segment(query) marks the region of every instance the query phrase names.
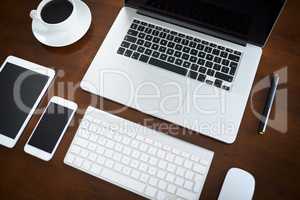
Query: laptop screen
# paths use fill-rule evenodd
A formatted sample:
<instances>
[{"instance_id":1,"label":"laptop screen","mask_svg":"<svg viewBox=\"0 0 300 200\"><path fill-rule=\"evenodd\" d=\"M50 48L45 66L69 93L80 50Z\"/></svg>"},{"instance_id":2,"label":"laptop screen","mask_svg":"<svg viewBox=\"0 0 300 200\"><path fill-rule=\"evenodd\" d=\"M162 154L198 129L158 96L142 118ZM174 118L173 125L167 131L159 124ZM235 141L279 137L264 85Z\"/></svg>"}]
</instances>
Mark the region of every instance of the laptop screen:
<instances>
[{"instance_id":1,"label":"laptop screen","mask_svg":"<svg viewBox=\"0 0 300 200\"><path fill-rule=\"evenodd\" d=\"M133 7L150 11L176 20L184 23L185 26L191 25L204 28L225 35L237 38L246 42L262 46L264 45L281 10L284 4L285 0L127 0L125 4Z\"/></svg>"}]
</instances>

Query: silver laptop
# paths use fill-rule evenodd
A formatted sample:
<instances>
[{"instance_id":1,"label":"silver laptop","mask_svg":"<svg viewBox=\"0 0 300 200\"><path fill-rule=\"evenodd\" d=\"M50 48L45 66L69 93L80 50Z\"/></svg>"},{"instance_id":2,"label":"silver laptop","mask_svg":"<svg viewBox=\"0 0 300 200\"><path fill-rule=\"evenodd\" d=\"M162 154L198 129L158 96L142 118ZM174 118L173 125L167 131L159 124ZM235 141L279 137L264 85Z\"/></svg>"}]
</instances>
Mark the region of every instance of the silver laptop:
<instances>
[{"instance_id":1,"label":"silver laptop","mask_svg":"<svg viewBox=\"0 0 300 200\"><path fill-rule=\"evenodd\" d=\"M141 111L226 143L233 143L236 139L247 101L262 53L262 49L285 3L285 0L243 0L139 0L126 0L117 17L81 83L81 88L87 91Z\"/></svg>"}]
</instances>

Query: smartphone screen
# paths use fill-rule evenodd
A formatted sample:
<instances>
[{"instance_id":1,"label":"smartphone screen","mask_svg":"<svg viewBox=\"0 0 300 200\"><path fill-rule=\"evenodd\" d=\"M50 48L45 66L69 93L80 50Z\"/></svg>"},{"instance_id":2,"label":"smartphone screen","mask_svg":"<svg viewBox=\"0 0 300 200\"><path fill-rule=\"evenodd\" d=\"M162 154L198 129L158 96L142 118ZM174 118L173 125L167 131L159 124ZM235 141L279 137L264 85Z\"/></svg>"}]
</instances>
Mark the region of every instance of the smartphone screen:
<instances>
[{"instance_id":1,"label":"smartphone screen","mask_svg":"<svg viewBox=\"0 0 300 200\"><path fill-rule=\"evenodd\" d=\"M65 128L68 123L68 122L74 111L68 108L62 106L58 104L51 102L47 108L33 134L28 143L30 145L51 154L55 148L56 145L59 139L63 133Z\"/></svg>"}]
</instances>

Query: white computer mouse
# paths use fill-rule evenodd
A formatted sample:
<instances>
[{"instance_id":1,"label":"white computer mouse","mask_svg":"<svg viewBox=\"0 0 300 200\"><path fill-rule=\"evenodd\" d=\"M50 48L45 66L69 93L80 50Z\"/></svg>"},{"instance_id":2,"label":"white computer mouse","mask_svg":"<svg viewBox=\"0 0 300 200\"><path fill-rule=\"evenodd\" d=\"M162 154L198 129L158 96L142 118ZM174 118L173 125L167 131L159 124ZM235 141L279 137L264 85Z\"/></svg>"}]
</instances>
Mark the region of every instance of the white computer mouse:
<instances>
[{"instance_id":1,"label":"white computer mouse","mask_svg":"<svg viewBox=\"0 0 300 200\"><path fill-rule=\"evenodd\" d=\"M255 187L255 180L253 176L249 173L241 169L235 168L233 168L228 171L223 184L218 200L251 200L253 196Z\"/></svg>"}]
</instances>

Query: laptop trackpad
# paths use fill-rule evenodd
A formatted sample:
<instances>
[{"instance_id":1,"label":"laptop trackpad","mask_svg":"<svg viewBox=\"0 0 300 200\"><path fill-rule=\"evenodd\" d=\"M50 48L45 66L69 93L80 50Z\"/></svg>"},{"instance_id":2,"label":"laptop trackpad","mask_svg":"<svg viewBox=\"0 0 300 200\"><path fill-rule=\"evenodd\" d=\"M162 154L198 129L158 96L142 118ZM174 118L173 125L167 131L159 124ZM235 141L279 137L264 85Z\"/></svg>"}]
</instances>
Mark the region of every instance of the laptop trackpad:
<instances>
[{"instance_id":1,"label":"laptop trackpad","mask_svg":"<svg viewBox=\"0 0 300 200\"><path fill-rule=\"evenodd\" d=\"M132 74L119 72L117 73L109 73L102 77L103 83L102 81L101 93L107 98L113 99L115 101L142 111L149 114L156 114L158 113L166 115L175 114L181 111L184 104L186 93L185 85L177 81L161 75L151 76L139 76L136 74Z\"/></svg>"}]
</instances>

